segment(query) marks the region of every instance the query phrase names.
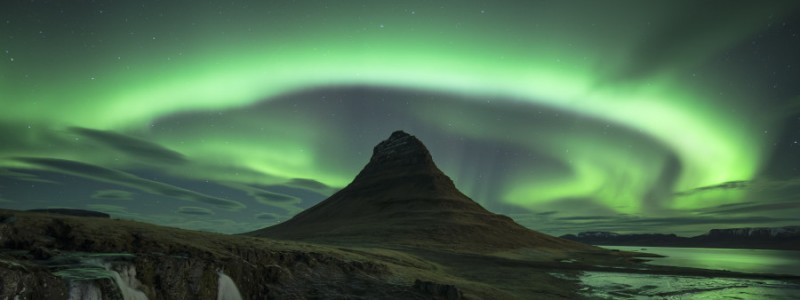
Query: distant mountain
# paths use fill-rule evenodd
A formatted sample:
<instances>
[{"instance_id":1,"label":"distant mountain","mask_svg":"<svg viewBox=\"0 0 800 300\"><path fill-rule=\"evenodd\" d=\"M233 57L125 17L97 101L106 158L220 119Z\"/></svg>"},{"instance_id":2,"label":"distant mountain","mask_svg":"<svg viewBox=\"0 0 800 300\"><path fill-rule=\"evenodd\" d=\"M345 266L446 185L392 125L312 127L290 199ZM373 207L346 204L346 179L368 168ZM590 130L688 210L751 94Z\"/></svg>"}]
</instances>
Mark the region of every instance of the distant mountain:
<instances>
[{"instance_id":1,"label":"distant mountain","mask_svg":"<svg viewBox=\"0 0 800 300\"><path fill-rule=\"evenodd\" d=\"M562 238L589 244L598 245L643 246L689 247L708 247L731 248L800 250L800 226L788 226L790 227L758 228L745 228L711 229L707 234L691 237L681 237L674 234L622 234L598 231L590 232L582 232L576 235L571 234L560 236Z\"/></svg>"},{"instance_id":2,"label":"distant mountain","mask_svg":"<svg viewBox=\"0 0 800 300\"><path fill-rule=\"evenodd\" d=\"M253 236L333 243L348 243L387 244L439 248L457 248L461 250L490 251L527 247L562 249L595 249L590 246L554 237L528 229L514 222L511 218L489 212L457 189L450 178L438 169L426 147L417 138L402 131L397 131L375 147L370 161L348 186L316 205L280 224L248 233Z\"/></svg>"},{"instance_id":3,"label":"distant mountain","mask_svg":"<svg viewBox=\"0 0 800 300\"><path fill-rule=\"evenodd\" d=\"M31 209L27 211L31 212L46 213L62 215L84 217L91 217L106 218L110 218L110 215L106 213L88 210L79 209L59 208L49 208L47 209Z\"/></svg>"},{"instance_id":4,"label":"distant mountain","mask_svg":"<svg viewBox=\"0 0 800 300\"><path fill-rule=\"evenodd\" d=\"M790 227L754 228L742 228L720 229L713 229L707 234L708 238L714 239L735 238L760 239L789 238L796 238L800 237L800 226L788 226Z\"/></svg>"},{"instance_id":5,"label":"distant mountain","mask_svg":"<svg viewBox=\"0 0 800 300\"><path fill-rule=\"evenodd\" d=\"M676 236L675 234L620 234L612 232L593 231L591 232L582 232L577 235L578 236L570 234L561 236L561 238L577 241L589 244L600 245L647 245L651 246L664 244L677 243L682 241L686 238Z\"/></svg>"}]
</instances>

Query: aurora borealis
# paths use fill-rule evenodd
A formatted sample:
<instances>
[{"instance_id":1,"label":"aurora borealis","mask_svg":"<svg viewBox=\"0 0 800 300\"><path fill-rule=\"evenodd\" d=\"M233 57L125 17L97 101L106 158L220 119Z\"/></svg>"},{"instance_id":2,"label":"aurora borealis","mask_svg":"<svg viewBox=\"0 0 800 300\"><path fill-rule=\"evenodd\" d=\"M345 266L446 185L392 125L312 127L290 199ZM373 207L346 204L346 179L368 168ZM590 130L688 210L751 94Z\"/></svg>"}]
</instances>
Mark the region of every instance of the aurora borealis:
<instances>
[{"instance_id":1,"label":"aurora borealis","mask_svg":"<svg viewBox=\"0 0 800 300\"><path fill-rule=\"evenodd\" d=\"M721 227L794 225L800 223L800 65L800 5L794 2L596 1L306 1L164 1L79 1L13 1L0 15L0 207L19 209L69 207L103 211L119 217L195 229L242 233L284 220L347 184L368 160L373 146L399 128L417 136L427 145L438 165L464 193L494 212L508 214L527 227L555 234L588 230L694 233Z\"/></svg>"}]
</instances>

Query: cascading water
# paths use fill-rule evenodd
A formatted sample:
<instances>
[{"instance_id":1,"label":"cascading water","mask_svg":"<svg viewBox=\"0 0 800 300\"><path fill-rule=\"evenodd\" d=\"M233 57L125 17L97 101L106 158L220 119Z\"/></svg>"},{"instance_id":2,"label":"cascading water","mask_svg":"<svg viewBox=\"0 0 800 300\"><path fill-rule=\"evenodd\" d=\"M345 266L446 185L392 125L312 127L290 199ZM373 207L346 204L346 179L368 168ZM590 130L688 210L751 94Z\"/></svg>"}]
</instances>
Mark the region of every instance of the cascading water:
<instances>
[{"instance_id":1,"label":"cascading water","mask_svg":"<svg viewBox=\"0 0 800 300\"><path fill-rule=\"evenodd\" d=\"M119 288L124 300L148 300L148 297L142 291L138 289L142 284L136 278L136 271L134 265L123 265L118 268L118 271L113 268L111 264L104 264L105 269L111 272L112 277Z\"/></svg>"},{"instance_id":2,"label":"cascading water","mask_svg":"<svg viewBox=\"0 0 800 300\"><path fill-rule=\"evenodd\" d=\"M92 281L70 281L70 287L68 299L71 300L102 300L102 292L98 286Z\"/></svg>"},{"instance_id":3,"label":"cascading water","mask_svg":"<svg viewBox=\"0 0 800 300\"><path fill-rule=\"evenodd\" d=\"M242 297L236 285L232 279L228 276L222 272L218 272L219 277L218 284L218 293L217 300L242 300Z\"/></svg>"},{"instance_id":4,"label":"cascading water","mask_svg":"<svg viewBox=\"0 0 800 300\"><path fill-rule=\"evenodd\" d=\"M126 262L122 263L118 262L112 263L107 260L117 260L121 257L129 257L124 254L99 254L73 253L59 258L68 264L63 265L56 263L59 269L55 274L69 281L69 300L99 300L104 298L103 291L109 288L107 280L112 280L124 300L148 300L147 296L139 289L142 285L136 278L136 267ZM65 265L69 267L63 269Z\"/></svg>"}]
</instances>

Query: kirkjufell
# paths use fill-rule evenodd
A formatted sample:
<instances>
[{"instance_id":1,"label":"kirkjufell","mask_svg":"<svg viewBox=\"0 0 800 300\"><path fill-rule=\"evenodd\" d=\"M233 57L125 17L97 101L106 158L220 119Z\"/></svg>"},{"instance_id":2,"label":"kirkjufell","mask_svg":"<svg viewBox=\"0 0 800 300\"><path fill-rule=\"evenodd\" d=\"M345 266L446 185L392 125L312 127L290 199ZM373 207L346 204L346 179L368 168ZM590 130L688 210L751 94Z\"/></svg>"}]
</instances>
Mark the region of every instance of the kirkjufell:
<instances>
[{"instance_id":1,"label":"kirkjufell","mask_svg":"<svg viewBox=\"0 0 800 300\"><path fill-rule=\"evenodd\" d=\"M415 137L402 131L397 131L374 147L371 159L350 184L327 199L280 224L250 233L255 236L283 239L337 243L391 244L421 247L454 248L490 252L525 247L536 247L560 249L590 249L586 245L546 235L526 228L514 222L511 218L489 212L457 189L452 180L437 167L425 145Z\"/></svg>"}]
</instances>

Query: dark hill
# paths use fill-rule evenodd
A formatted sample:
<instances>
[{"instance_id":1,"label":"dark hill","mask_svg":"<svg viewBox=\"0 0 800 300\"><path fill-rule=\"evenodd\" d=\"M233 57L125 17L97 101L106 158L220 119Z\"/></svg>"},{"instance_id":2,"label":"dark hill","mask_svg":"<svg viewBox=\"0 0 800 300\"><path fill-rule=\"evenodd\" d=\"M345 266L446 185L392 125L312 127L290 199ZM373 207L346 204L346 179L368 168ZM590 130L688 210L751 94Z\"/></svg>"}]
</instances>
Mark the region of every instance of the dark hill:
<instances>
[{"instance_id":1,"label":"dark hill","mask_svg":"<svg viewBox=\"0 0 800 300\"><path fill-rule=\"evenodd\" d=\"M636 234L619 234L611 232L582 232L576 235L570 234L560 236L562 238L594 245L635 246L687 247L720 248L765 249L800 250L800 226L786 226L788 227L743 228L711 229L708 233L692 237L683 237L672 234L658 234L654 233Z\"/></svg>"},{"instance_id":2,"label":"dark hill","mask_svg":"<svg viewBox=\"0 0 800 300\"><path fill-rule=\"evenodd\" d=\"M327 199L283 223L249 233L248 235L281 239L342 243L394 244L419 247L454 248L465 250L492 251L527 247L561 249L589 250L594 247L554 237L528 229L514 222L511 218L489 212L457 189L450 178L438 169L426 147L417 138L402 131L397 131L376 146L369 162L350 184Z\"/></svg>"},{"instance_id":3,"label":"dark hill","mask_svg":"<svg viewBox=\"0 0 800 300\"><path fill-rule=\"evenodd\" d=\"M45 209L32 209L28 210L29 212L46 213L62 215L84 217L109 218L110 218L110 215L106 213L88 210L79 209L61 208L49 208Z\"/></svg>"}]
</instances>

